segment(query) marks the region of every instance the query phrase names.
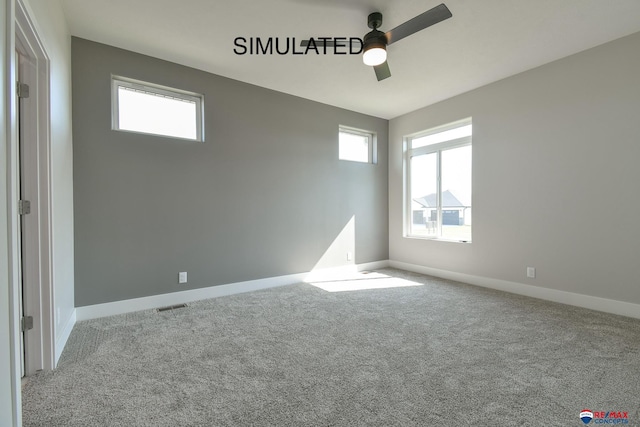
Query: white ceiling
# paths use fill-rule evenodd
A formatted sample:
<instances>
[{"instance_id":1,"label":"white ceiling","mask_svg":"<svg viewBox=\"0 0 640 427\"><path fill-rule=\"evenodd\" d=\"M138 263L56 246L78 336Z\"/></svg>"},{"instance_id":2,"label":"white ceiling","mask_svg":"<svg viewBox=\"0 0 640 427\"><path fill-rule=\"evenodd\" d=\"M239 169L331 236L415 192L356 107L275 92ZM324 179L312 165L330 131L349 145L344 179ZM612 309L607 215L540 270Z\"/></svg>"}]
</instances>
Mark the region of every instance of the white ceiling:
<instances>
[{"instance_id":1,"label":"white ceiling","mask_svg":"<svg viewBox=\"0 0 640 427\"><path fill-rule=\"evenodd\" d=\"M367 15L374 11L383 12L384 20L381 30L386 31L439 4L440 0L96 0L61 0L72 35L175 62L245 82L328 104L388 119L583 50L640 31L640 0L444 0L454 17L389 46L388 55L392 77L378 83L372 69L363 64L360 56L314 55L236 55L233 50L235 37L296 37L296 43L311 36L347 36L362 37L367 31Z\"/></svg>"}]
</instances>

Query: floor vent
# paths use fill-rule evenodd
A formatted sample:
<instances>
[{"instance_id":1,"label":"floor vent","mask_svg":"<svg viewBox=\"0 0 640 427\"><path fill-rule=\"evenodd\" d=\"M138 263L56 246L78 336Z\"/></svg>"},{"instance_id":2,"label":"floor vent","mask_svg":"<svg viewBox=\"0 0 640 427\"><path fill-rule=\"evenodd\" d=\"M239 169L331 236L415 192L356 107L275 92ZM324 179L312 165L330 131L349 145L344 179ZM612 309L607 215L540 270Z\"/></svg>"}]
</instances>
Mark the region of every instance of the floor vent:
<instances>
[{"instance_id":1,"label":"floor vent","mask_svg":"<svg viewBox=\"0 0 640 427\"><path fill-rule=\"evenodd\" d=\"M185 304L178 304L174 305L160 308L157 309L158 312L162 312L177 309L181 308L185 308L188 306Z\"/></svg>"}]
</instances>

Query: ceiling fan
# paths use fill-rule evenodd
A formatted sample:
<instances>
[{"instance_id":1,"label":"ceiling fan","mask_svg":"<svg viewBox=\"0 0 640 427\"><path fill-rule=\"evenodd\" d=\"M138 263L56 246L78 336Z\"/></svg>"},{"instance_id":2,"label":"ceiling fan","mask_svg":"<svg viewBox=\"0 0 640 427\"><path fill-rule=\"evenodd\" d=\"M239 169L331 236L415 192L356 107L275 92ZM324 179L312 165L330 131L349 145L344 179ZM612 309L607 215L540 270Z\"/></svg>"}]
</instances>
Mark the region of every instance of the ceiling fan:
<instances>
[{"instance_id":1,"label":"ceiling fan","mask_svg":"<svg viewBox=\"0 0 640 427\"><path fill-rule=\"evenodd\" d=\"M363 37L363 61L366 65L373 66L378 82L391 76L390 69L387 60L387 56L386 47L391 44L449 18L453 15L444 3L443 3L409 20L389 31L385 33L378 30L382 23L382 14L378 12L371 13L368 17L368 27L373 29ZM328 40L325 46L331 46L335 42ZM310 42L307 40L302 40L302 46L305 46Z\"/></svg>"}]
</instances>

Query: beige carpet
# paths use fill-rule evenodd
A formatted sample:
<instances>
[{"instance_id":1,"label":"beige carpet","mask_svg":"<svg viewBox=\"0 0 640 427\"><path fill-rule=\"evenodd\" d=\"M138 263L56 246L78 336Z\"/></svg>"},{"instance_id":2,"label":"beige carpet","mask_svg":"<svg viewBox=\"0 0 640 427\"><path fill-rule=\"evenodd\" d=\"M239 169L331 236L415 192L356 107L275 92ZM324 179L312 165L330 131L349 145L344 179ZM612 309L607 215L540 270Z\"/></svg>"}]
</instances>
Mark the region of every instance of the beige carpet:
<instances>
[{"instance_id":1,"label":"beige carpet","mask_svg":"<svg viewBox=\"0 0 640 427\"><path fill-rule=\"evenodd\" d=\"M627 412L629 425L640 425L640 321L489 290L386 268L375 274L341 282L319 283L325 289L350 291L330 292L306 283L192 303L186 308L165 312L148 311L77 323L57 370L31 377L23 392L24 426L509 426L580 426L580 410Z\"/></svg>"}]
</instances>

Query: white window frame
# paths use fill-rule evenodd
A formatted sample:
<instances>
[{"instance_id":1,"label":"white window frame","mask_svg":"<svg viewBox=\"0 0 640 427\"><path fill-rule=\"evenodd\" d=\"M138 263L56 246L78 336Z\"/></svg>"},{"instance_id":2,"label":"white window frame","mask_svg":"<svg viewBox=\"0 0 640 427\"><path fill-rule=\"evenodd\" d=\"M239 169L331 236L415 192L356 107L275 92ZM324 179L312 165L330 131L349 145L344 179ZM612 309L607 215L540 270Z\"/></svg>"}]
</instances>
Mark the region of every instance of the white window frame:
<instances>
[{"instance_id":1,"label":"white window frame","mask_svg":"<svg viewBox=\"0 0 640 427\"><path fill-rule=\"evenodd\" d=\"M112 130L149 135L153 135L188 141L204 142L204 95L197 93L146 82L121 76L111 75L112 103ZM196 106L196 138L183 138L171 135L120 129L119 122L119 94L118 87L124 87L167 97L194 102Z\"/></svg>"},{"instance_id":2,"label":"white window frame","mask_svg":"<svg viewBox=\"0 0 640 427\"><path fill-rule=\"evenodd\" d=\"M369 164L377 164L377 134L374 132L342 125L339 125L338 140L338 149L339 151L340 138L340 134L343 133L366 137L368 142L368 158L366 162L356 161L358 160L343 159L338 156L340 161L346 161L358 163Z\"/></svg>"},{"instance_id":3,"label":"white window frame","mask_svg":"<svg viewBox=\"0 0 640 427\"><path fill-rule=\"evenodd\" d=\"M442 237L442 197L441 172L442 152L451 149L467 146L472 146L472 139L473 135L458 138L416 148L412 148L412 140L470 125L472 125L472 119L468 118L410 135L404 137L405 156L404 161L404 179L405 183L404 200L404 237L410 238L431 240L460 241L447 239ZM436 190L437 200L437 232L435 236L428 236L411 234L412 215L411 164L411 157L429 154L437 153L436 168L436 172L437 186ZM470 243L472 239L459 242Z\"/></svg>"}]
</instances>

